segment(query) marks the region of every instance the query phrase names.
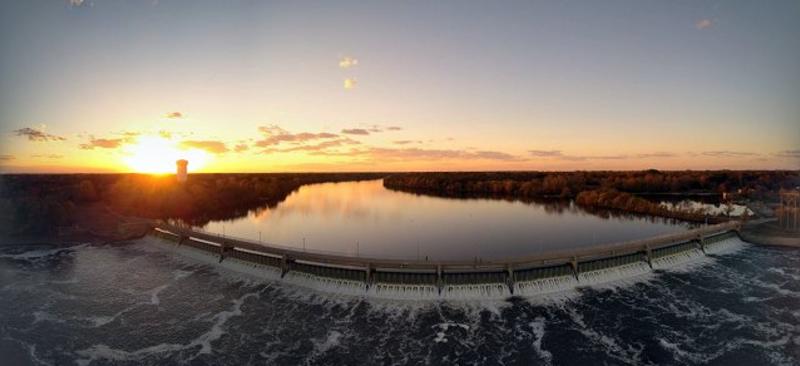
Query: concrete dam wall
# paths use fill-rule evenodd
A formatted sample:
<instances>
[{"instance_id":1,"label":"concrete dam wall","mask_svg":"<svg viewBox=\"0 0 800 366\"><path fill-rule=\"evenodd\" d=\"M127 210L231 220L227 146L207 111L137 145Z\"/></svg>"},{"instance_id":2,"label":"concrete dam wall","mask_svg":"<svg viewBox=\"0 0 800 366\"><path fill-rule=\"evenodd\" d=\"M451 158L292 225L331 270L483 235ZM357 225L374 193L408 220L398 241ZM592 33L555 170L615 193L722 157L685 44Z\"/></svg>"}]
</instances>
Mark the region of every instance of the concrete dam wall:
<instances>
[{"instance_id":1,"label":"concrete dam wall","mask_svg":"<svg viewBox=\"0 0 800 366\"><path fill-rule=\"evenodd\" d=\"M710 253L716 253L745 245L737 233L741 227L737 221L708 226L680 233L633 241L503 260L474 262L466 261L410 261L343 256L300 251L288 248L258 244L238 239L229 238L185 227L159 222L150 234L165 239L163 243L180 252L257 276L322 291L353 295L392 299L504 299L515 295L532 296L560 291L576 287L618 280L644 274L700 258Z\"/></svg>"}]
</instances>

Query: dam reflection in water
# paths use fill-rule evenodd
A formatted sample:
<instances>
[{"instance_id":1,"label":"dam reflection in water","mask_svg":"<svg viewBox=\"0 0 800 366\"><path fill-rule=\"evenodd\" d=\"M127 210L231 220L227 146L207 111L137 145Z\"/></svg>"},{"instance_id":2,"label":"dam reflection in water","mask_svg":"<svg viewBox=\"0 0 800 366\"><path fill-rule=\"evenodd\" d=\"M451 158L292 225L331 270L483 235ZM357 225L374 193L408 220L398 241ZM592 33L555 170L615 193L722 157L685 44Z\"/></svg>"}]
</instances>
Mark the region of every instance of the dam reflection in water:
<instances>
[{"instance_id":1,"label":"dam reflection in water","mask_svg":"<svg viewBox=\"0 0 800 366\"><path fill-rule=\"evenodd\" d=\"M203 227L208 231L246 239L312 251L374 257L441 260L446 259L495 259L637 239L685 230L689 225L665 219L637 217L602 217L585 211L568 202L534 203L488 199L459 199L424 196L389 190L383 187L381 179L371 181L315 184L302 187L277 206L251 212L245 217L233 220L212 222Z\"/></svg>"}]
</instances>

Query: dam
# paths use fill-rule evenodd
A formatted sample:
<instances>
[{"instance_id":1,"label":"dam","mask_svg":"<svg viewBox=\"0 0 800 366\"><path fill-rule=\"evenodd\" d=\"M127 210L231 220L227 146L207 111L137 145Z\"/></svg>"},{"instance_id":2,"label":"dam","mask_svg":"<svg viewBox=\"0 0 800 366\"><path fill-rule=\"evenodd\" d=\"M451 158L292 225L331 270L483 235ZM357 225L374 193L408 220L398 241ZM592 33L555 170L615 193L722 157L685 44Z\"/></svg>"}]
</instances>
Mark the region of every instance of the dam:
<instances>
[{"instance_id":1,"label":"dam","mask_svg":"<svg viewBox=\"0 0 800 366\"><path fill-rule=\"evenodd\" d=\"M212 233L173 222L157 221L150 235L161 238L168 248L260 277L326 292L386 299L415 300L503 299L514 296L534 296L641 275L742 246L744 242L739 238L740 222L732 221L644 239L495 260L402 260L328 254L263 244Z\"/></svg>"}]
</instances>

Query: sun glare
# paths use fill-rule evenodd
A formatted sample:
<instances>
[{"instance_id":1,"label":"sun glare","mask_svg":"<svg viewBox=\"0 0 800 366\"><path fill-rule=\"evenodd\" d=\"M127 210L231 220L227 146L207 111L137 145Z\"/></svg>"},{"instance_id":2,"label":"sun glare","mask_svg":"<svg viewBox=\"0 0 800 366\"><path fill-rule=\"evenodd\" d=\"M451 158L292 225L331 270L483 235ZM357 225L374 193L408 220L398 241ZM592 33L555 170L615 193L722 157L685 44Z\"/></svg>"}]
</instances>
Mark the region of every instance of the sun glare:
<instances>
[{"instance_id":1,"label":"sun glare","mask_svg":"<svg viewBox=\"0 0 800 366\"><path fill-rule=\"evenodd\" d=\"M168 140L158 137L145 136L138 139L137 143L130 146L130 149L125 152L127 156L124 159L125 163L133 170L140 173L163 174L175 172L175 162L180 159L185 159L189 161L189 171L195 171L203 167L209 159L208 155L205 151L197 149L191 149L187 150L181 149Z\"/></svg>"}]
</instances>

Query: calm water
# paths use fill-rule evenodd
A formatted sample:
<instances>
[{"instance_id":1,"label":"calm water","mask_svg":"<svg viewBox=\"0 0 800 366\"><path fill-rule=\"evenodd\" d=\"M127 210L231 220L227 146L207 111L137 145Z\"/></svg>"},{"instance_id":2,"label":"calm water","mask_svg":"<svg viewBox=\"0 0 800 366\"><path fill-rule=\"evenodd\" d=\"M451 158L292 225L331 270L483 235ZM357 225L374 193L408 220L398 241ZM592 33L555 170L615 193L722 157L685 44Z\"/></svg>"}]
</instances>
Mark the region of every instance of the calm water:
<instances>
[{"instance_id":1,"label":"calm water","mask_svg":"<svg viewBox=\"0 0 800 366\"><path fill-rule=\"evenodd\" d=\"M663 219L635 217L621 218L604 218L585 212L570 204L543 204L484 199L454 199L417 195L385 189L379 179L374 181L318 184L303 186L275 208L251 212L247 217L231 221L213 222L205 226L205 230L222 234L275 244L318 251L389 258L417 258L444 259L501 258L643 238L687 229L687 225Z\"/></svg>"},{"instance_id":2,"label":"calm water","mask_svg":"<svg viewBox=\"0 0 800 366\"><path fill-rule=\"evenodd\" d=\"M551 297L482 303L404 303L375 301L362 298L339 298L277 283L252 279L160 249L152 237L122 245L65 249L4 247L0 238L0 365L148 365L173 364L210 365L371 365L375 364L514 365L800 365L800 251L750 247L735 253L707 258L701 266L682 267L613 286L585 288Z\"/></svg>"}]
</instances>

